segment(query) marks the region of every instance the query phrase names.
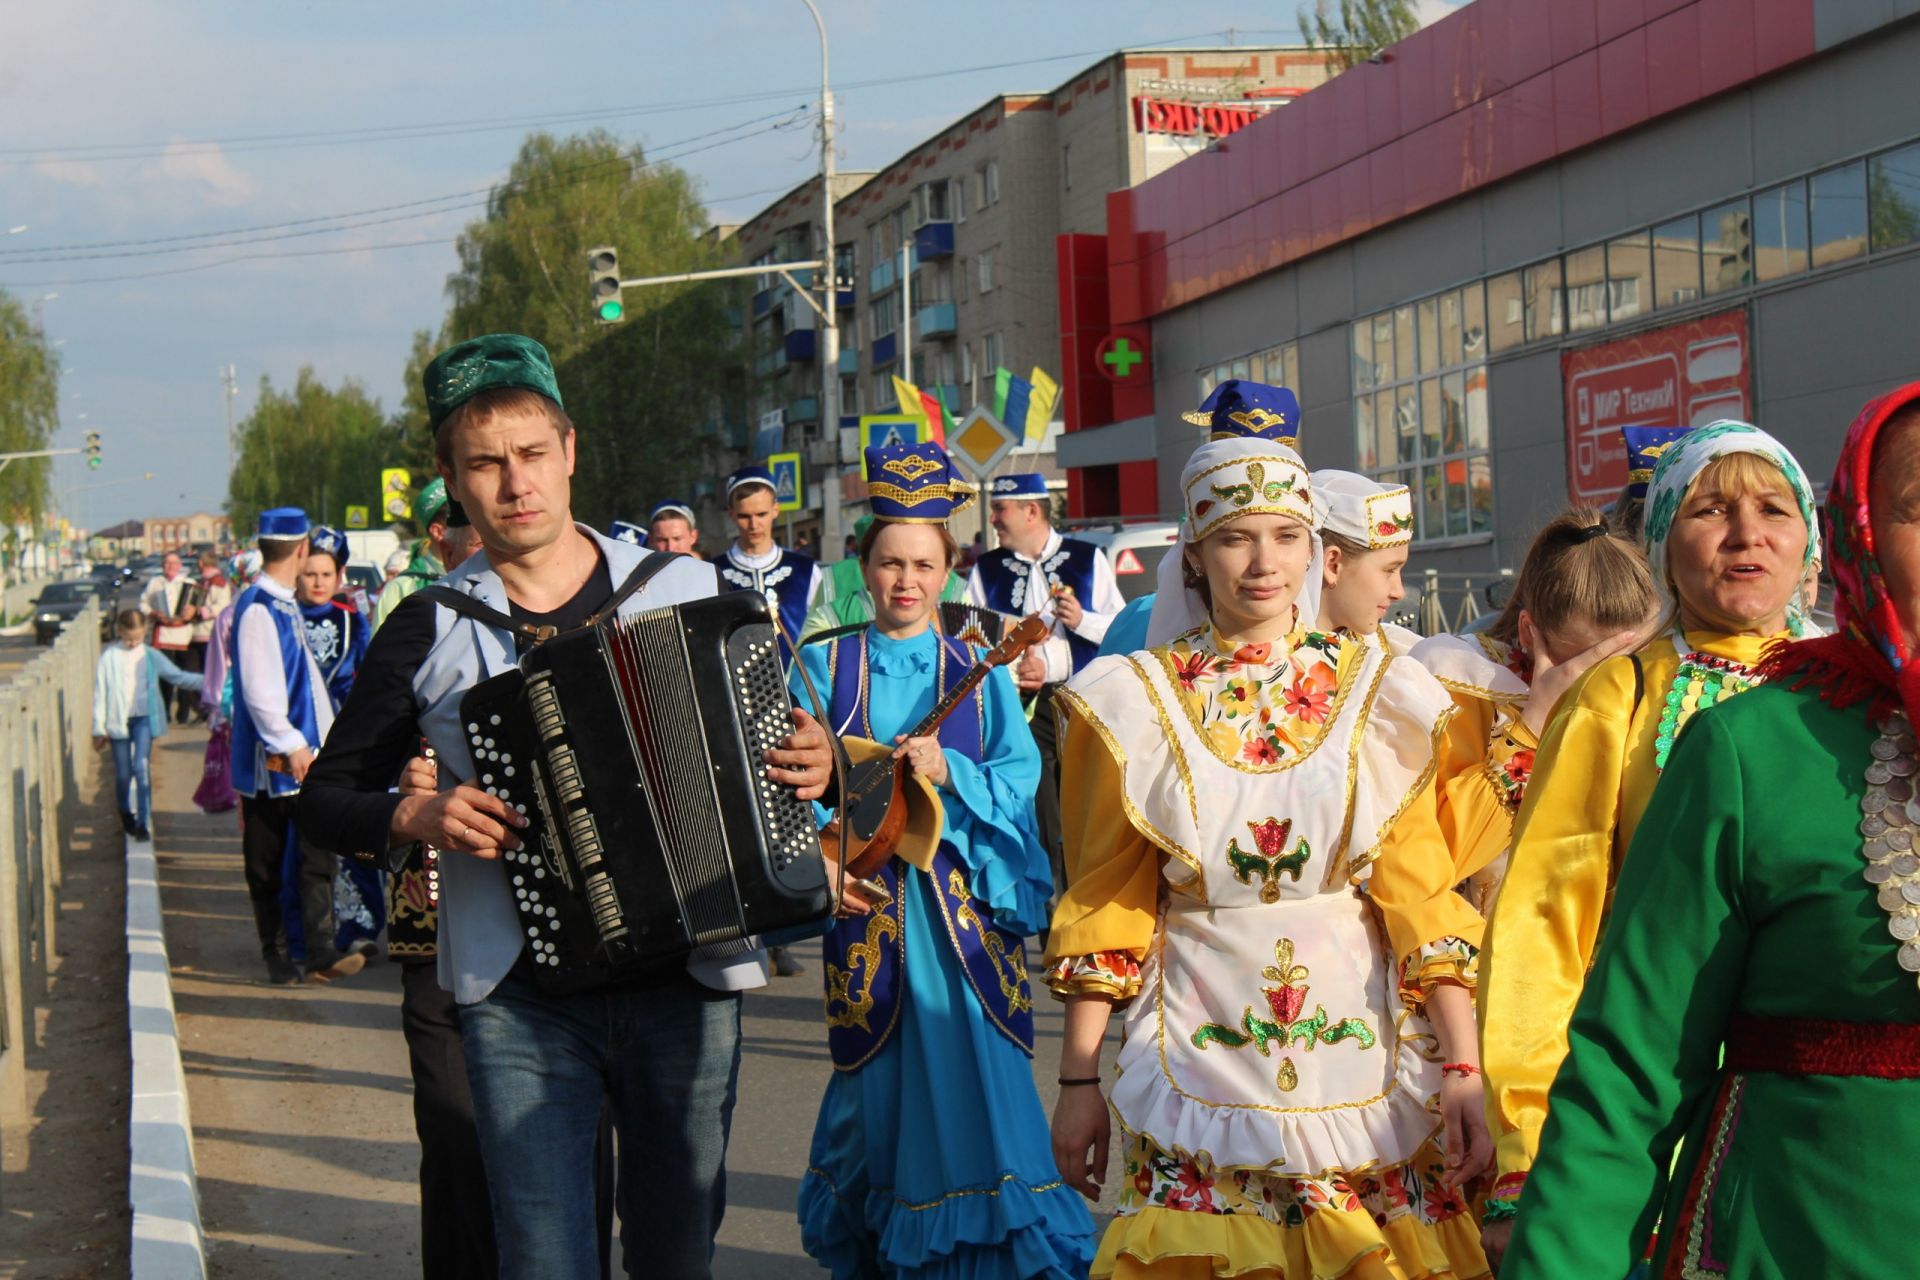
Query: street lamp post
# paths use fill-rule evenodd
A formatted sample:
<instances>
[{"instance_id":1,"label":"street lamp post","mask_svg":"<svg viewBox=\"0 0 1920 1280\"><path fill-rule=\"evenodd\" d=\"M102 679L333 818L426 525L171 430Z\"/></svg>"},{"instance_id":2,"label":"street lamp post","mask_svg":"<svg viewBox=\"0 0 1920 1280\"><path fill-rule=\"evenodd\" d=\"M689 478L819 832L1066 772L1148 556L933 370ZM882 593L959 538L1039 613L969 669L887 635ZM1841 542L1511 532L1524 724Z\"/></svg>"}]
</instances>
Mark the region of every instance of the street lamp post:
<instances>
[{"instance_id":1,"label":"street lamp post","mask_svg":"<svg viewBox=\"0 0 1920 1280\"><path fill-rule=\"evenodd\" d=\"M840 417L839 342L837 326L837 251L834 222L834 118L829 76L829 45L823 18L814 0L803 0L816 26L821 49L821 226L824 243L819 256L824 262L824 295L820 312L821 340L818 345L821 368L820 424L822 434L832 447L826 451L829 460L821 470L822 518L820 549L823 554L843 541L840 494Z\"/></svg>"}]
</instances>

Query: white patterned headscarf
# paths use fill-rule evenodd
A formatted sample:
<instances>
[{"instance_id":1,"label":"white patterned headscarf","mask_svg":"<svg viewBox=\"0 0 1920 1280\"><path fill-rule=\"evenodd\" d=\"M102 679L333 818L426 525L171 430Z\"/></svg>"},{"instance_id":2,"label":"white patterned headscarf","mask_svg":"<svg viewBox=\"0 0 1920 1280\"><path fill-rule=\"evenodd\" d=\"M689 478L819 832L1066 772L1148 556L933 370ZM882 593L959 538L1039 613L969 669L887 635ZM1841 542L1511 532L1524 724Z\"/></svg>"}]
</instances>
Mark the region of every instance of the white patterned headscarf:
<instances>
[{"instance_id":1,"label":"white patterned headscarf","mask_svg":"<svg viewBox=\"0 0 1920 1280\"><path fill-rule=\"evenodd\" d=\"M1160 646L1200 625L1209 616L1198 592L1184 585L1185 550L1233 520L1256 513L1294 517L1311 530L1312 557L1295 602L1302 618L1317 618L1323 553L1319 530L1322 521L1313 501L1309 475L1297 451L1277 439L1258 435L1216 437L1196 450L1184 468L1181 482L1185 510L1177 543L1161 562L1157 576L1158 593L1148 621L1147 646Z\"/></svg>"},{"instance_id":2,"label":"white patterned headscarf","mask_svg":"<svg viewBox=\"0 0 1920 1280\"><path fill-rule=\"evenodd\" d=\"M1802 568L1802 582L1821 559L1821 542L1811 483L1797 459L1771 435L1750 424L1734 420L1720 420L1687 432L1666 449L1655 466L1648 492L1643 528L1647 557L1665 616L1677 616L1677 605L1668 582L1667 549L1674 522L1697 477L1715 460L1734 453L1749 453L1771 462L1782 472L1809 532ZM1797 593L1788 607L1788 628L1795 637L1817 633Z\"/></svg>"}]
</instances>

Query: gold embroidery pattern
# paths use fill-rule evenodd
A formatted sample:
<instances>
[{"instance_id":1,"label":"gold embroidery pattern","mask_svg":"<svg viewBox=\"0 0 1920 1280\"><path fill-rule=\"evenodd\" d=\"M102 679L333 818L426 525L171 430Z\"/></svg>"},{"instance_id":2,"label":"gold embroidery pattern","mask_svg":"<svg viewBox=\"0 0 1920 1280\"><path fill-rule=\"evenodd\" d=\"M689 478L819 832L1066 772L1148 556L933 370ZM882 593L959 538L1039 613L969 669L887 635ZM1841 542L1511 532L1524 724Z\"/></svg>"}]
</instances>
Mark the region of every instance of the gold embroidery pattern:
<instances>
[{"instance_id":1,"label":"gold embroidery pattern","mask_svg":"<svg viewBox=\"0 0 1920 1280\"><path fill-rule=\"evenodd\" d=\"M1024 947L1018 947L1009 955L998 931L986 927L974 909L964 876L958 868L950 871L948 889L960 904L955 913L960 929L971 928L981 936L983 948L994 968L1002 994L1013 1012L1031 1011L1033 1007L1028 971L1025 962Z\"/></svg>"},{"instance_id":2,"label":"gold embroidery pattern","mask_svg":"<svg viewBox=\"0 0 1920 1280\"><path fill-rule=\"evenodd\" d=\"M1718 1280L1728 1273L1720 1269L1707 1270L1703 1259L1704 1235L1711 1213L1711 1198L1725 1159L1727 1146L1738 1119L1745 1080L1743 1075L1734 1075L1726 1084L1727 1094L1719 1125L1715 1128L1711 1153L1705 1157L1711 1172L1701 1178L1700 1193L1691 1210L1681 1274L1684 1280Z\"/></svg>"},{"instance_id":3,"label":"gold embroidery pattern","mask_svg":"<svg viewBox=\"0 0 1920 1280\"><path fill-rule=\"evenodd\" d=\"M911 454L902 458L890 459L882 464L882 470L900 476L910 482L917 481L926 475L942 470L942 463L918 454Z\"/></svg>"},{"instance_id":4,"label":"gold embroidery pattern","mask_svg":"<svg viewBox=\"0 0 1920 1280\"><path fill-rule=\"evenodd\" d=\"M829 1027L856 1028L871 1032L869 1018L875 1001L871 989L878 970L884 938L899 939L900 927L894 917L883 911L875 911L869 918L864 941L849 948L847 954L850 967L844 970L829 962L826 966L825 1018ZM857 989L853 988L856 975L862 978ZM844 1005L844 1012L835 1012L835 1004Z\"/></svg>"},{"instance_id":5,"label":"gold embroidery pattern","mask_svg":"<svg viewBox=\"0 0 1920 1280\"><path fill-rule=\"evenodd\" d=\"M1275 945L1275 964L1263 968L1262 975L1272 985L1261 989L1273 1018L1256 1017L1252 1004L1245 1007L1239 1030L1219 1023L1201 1024L1189 1036L1196 1049L1205 1050L1211 1042L1233 1050L1252 1045L1262 1057L1270 1056L1270 1047L1277 1045L1282 1055L1275 1082L1284 1093L1298 1086L1298 1071L1291 1057L1284 1056L1297 1039L1309 1053L1318 1043L1333 1044L1353 1039L1362 1051L1373 1048L1379 1039L1364 1019L1349 1017L1332 1023L1322 1003L1310 1017L1301 1018L1308 989L1309 969L1295 962L1295 943L1283 937Z\"/></svg>"},{"instance_id":6,"label":"gold embroidery pattern","mask_svg":"<svg viewBox=\"0 0 1920 1280\"><path fill-rule=\"evenodd\" d=\"M1112 731L1071 688L1062 688L1056 693L1055 706L1069 708L1098 734L1120 770L1122 779L1121 798L1123 811L1130 825L1151 844L1186 865L1194 874L1200 898L1204 901L1204 872L1199 857L1152 823L1135 805L1125 786L1128 763L1125 751ZM1173 752L1192 804L1192 791L1177 739L1169 732L1167 740ZM1156 712L1166 724L1165 713L1144 670L1134 663L1135 668L1154 703Z\"/></svg>"}]
</instances>

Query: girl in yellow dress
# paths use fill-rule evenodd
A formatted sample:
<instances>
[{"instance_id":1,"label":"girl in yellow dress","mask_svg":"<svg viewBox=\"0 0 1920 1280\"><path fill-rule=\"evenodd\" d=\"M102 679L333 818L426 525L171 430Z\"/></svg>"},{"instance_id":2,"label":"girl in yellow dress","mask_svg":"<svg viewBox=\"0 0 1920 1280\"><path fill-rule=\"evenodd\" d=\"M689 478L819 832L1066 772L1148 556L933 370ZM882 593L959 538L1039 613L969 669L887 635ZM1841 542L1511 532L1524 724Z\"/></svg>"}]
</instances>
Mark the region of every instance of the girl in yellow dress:
<instances>
[{"instance_id":1,"label":"girl in yellow dress","mask_svg":"<svg viewBox=\"0 0 1920 1280\"><path fill-rule=\"evenodd\" d=\"M1661 631L1643 649L1599 663L1554 712L1516 821L1510 866L1493 912L1478 999L1498 1175L1488 1207L1487 1250L1497 1262L1546 1117L1548 1091L1568 1047L1567 1029L1610 906L1615 877L1677 734L1696 709L1752 688L1763 649L1775 639L1811 634L1798 591L1819 555L1811 486L1795 458L1773 438L1746 423L1720 422L1687 433L1666 448L1653 472L1643 528L1650 569L1663 602Z\"/></svg>"},{"instance_id":2,"label":"girl in yellow dress","mask_svg":"<svg viewBox=\"0 0 1920 1280\"><path fill-rule=\"evenodd\" d=\"M1098 1068L1100 1045L1116 1006L1127 1024L1109 1100L1122 1129L1120 1207L1091 1270L1094 1277L1463 1278L1488 1274L1465 1187L1487 1160L1470 989L1480 918L1453 888L1453 866L1436 818L1431 774L1452 701L1424 669L1362 640L1317 630L1318 534L1308 475L1293 449L1264 436L1269 388L1243 382L1182 474L1188 529L1165 563L1146 650L1095 661L1061 694L1063 801L1069 879L1049 935L1049 984L1068 1004L1053 1148L1064 1179L1096 1197L1113 1132Z\"/></svg>"}]
</instances>

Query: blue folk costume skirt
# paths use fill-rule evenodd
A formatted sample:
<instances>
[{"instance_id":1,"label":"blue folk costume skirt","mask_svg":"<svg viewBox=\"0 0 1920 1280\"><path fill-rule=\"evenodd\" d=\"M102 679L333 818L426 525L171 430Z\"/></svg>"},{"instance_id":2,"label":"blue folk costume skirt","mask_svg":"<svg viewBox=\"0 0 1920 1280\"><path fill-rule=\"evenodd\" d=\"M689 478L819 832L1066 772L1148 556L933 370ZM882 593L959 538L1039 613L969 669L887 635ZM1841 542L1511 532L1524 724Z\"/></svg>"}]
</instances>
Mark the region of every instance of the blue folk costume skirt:
<instances>
[{"instance_id":1,"label":"blue folk costume skirt","mask_svg":"<svg viewBox=\"0 0 1920 1280\"><path fill-rule=\"evenodd\" d=\"M840 1280L856 1277L1078 1280L1094 1257L1094 1226L1086 1203L1058 1175L1032 1068L1032 998L1021 940L1042 922L1051 887L1047 860L1035 833L1030 796L1039 779L1039 760L1011 682L999 669L943 728L951 781L941 794L948 824L931 873L894 860L882 874L896 902L874 916L839 922L824 944L829 1036L837 1069L822 1101L798 1204L804 1247ZM919 720L971 664L965 648L931 634L895 642L870 631L802 651L818 682L834 684L834 727L886 742Z\"/></svg>"}]
</instances>

